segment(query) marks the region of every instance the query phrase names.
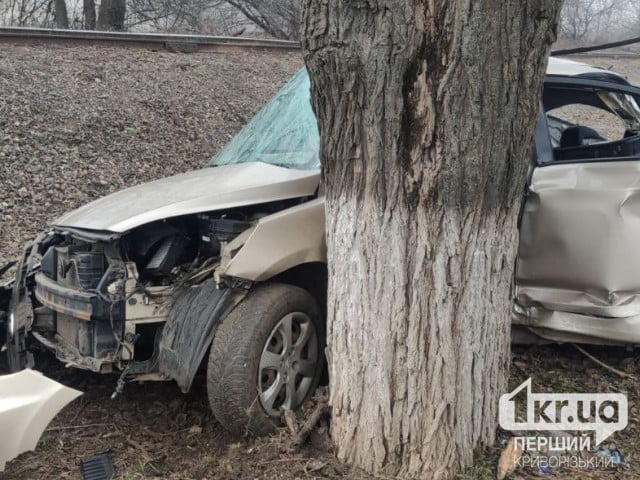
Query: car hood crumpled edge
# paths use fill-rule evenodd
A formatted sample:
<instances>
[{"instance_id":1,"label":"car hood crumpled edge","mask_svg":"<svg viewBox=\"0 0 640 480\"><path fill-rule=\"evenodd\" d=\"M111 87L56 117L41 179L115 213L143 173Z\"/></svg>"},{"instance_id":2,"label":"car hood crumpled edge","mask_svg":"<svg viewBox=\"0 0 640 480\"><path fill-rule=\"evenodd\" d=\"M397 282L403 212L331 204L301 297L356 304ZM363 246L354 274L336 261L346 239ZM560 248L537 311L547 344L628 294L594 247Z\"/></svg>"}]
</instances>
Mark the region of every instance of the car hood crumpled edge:
<instances>
[{"instance_id":1,"label":"car hood crumpled edge","mask_svg":"<svg viewBox=\"0 0 640 480\"><path fill-rule=\"evenodd\" d=\"M230 165L193 171L132 187L101 198L61 216L52 223L57 227L69 227L87 230L121 233L151 222L179 216L309 196L315 194L320 181L320 170L295 170L256 162L244 164Z\"/></svg>"}]
</instances>

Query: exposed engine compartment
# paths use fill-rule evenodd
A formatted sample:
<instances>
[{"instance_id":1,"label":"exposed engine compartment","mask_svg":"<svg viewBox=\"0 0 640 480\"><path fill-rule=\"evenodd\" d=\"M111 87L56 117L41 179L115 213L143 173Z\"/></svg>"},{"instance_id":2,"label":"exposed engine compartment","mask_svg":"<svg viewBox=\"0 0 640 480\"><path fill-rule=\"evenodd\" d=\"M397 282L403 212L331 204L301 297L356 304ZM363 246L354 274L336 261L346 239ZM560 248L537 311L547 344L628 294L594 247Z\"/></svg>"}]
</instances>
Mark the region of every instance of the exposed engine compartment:
<instances>
[{"instance_id":1,"label":"exposed engine compartment","mask_svg":"<svg viewBox=\"0 0 640 480\"><path fill-rule=\"evenodd\" d=\"M158 221L138 228L122 237L122 258L135 262L142 284L165 285L176 280L185 270L191 270L203 262L218 258L225 245L253 225L261 218L300 203L300 198L231 209L220 212L210 212Z\"/></svg>"},{"instance_id":2,"label":"exposed engine compartment","mask_svg":"<svg viewBox=\"0 0 640 480\"><path fill-rule=\"evenodd\" d=\"M34 337L68 364L104 373L123 368L132 360L144 364L137 373L150 374L156 366L150 361L156 349L159 334L169 315L174 298L182 290L201 282L212 274L226 245L240 234L255 225L259 219L300 203L304 199L293 199L244 207L172 218L147 224L125 233L99 232L54 226L30 251L28 261L35 268L27 268L25 299L32 305L33 319L26 318L16 323L21 327L29 326Z\"/></svg>"}]
</instances>

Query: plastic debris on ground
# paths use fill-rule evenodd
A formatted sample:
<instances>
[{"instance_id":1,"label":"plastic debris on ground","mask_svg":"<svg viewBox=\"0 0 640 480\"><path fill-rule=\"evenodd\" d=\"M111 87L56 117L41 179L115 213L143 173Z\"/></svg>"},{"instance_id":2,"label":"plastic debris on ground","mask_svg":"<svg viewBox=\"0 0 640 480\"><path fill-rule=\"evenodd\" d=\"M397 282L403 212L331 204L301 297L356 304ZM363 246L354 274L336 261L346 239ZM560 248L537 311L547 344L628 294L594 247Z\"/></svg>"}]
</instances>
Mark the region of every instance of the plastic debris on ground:
<instances>
[{"instance_id":1,"label":"plastic debris on ground","mask_svg":"<svg viewBox=\"0 0 640 480\"><path fill-rule=\"evenodd\" d=\"M631 467L625 458L622 452L618 449L616 445L612 443L608 444L603 444L597 448L596 453L601 456L606 457L611 459L611 465L617 467L621 467L626 469Z\"/></svg>"},{"instance_id":2,"label":"plastic debris on ground","mask_svg":"<svg viewBox=\"0 0 640 480\"><path fill-rule=\"evenodd\" d=\"M16 373L0 376L0 434L12 440L0 442L0 472L4 471L5 463L24 452L34 450L50 421L70 402L82 394L82 392L66 387L36 371L27 369Z\"/></svg>"},{"instance_id":3,"label":"plastic debris on ground","mask_svg":"<svg viewBox=\"0 0 640 480\"><path fill-rule=\"evenodd\" d=\"M547 465L539 465L538 468L538 473L548 475L548 474L552 474L552 472L551 468Z\"/></svg>"},{"instance_id":4,"label":"plastic debris on ground","mask_svg":"<svg viewBox=\"0 0 640 480\"><path fill-rule=\"evenodd\" d=\"M115 470L110 451L105 450L90 458L81 461L81 469L83 477L83 480L112 480L115 476Z\"/></svg>"}]
</instances>

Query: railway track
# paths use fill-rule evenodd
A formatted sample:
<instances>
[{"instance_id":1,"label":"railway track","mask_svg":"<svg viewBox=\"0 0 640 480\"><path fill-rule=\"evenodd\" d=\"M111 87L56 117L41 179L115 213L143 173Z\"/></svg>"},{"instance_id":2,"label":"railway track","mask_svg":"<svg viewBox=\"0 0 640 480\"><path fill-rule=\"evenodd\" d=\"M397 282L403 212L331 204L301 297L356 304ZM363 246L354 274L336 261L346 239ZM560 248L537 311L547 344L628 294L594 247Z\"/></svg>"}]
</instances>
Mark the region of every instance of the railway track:
<instances>
[{"instance_id":1,"label":"railway track","mask_svg":"<svg viewBox=\"0 0 640 480\"><path fill-rule=\"evenodd\" d=\"M68 30L14 27L0 27L0 43L11 43L18 44L76 46L82 45L91 46L115 46L186 52L228 52L253 50L258 51L270 51L291 52L300 51L300 44L296 42L283 40L217 36L150 33L118 32L79 30ZM567 54L559 51L557 56L591 58L624 58L635 59L640 58L640 53L621 51L607 51L579 52Z\"/></svg>"},{"instance_id":2,"label":"railway track","mask_svg":"<svg viewBox=\"0 0 640 480\"><path fill-rule=\"evenodd\" d=\"M224 52L253 51L291 52L301 50L298 42L279 40L199 35L186 35L147 33L113 32L77 30L65 30L30 28L14 27L0 27L0 43L27 44L33 45L90 46L114 46L186 52Z\"/></svg>"}]
</instances>

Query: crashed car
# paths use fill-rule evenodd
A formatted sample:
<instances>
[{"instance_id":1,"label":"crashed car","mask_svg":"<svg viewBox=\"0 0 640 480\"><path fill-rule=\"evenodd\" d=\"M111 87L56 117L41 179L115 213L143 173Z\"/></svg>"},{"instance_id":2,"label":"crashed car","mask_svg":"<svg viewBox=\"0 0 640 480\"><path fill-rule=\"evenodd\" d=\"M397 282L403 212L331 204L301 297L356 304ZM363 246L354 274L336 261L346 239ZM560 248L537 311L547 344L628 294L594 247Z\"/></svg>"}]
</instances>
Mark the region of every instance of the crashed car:
<instances>
[{"instance_id":1,"label":"crashed car","mask_svg":"<svg viewBox=\"0 0 640 480\"><path fill-rule=\"evenodd\" d=\"M284 409L294 410L316 389L323 371L325 297L327 276L324 228L324 204L320 188L317 127L309 103L309 78L302 71L203 169L141 185L99 199L61 217L26 247L19 261L6 309L7 353L13 371L33 365L33 349L40 347L50 350L66 365L102 373L121 372L114 395L122 391L125 380L175 380L182 391L189 392L198 369L206 363L208 392L213 410L220 423L232 432L260 434L271 430Z\"/></svg>"},{"instance_id":2,"label":"crashed car","mask_svg":"<svg viewBox=\"0 0 640 480\"><path fill-rule=\"evenodd\" d=\"M50 349L64 364L103 373L120 372L116 394L127 380L175 380L184 393L190 389L197 371L206 362L208 395L213 412L222 425L234 433L267 433L279 422L283 409L297 409L313 391L323 373L324 327L327 276L323 188L320 180L319 137L309 98L309 78L302 69L204 169L140 185L102 198L59 218L23 251L12 286L5 293L8 356L13 371L33 364L32 349ZM615 73L552 57L549 63L535 138L535 157L520 220L521 240L515 277L514 330L522 340L543 339L556 341L637 342L640 332L633 319L640 311L640 282L634 274L640 264L633 240L640 227L640 108L640 91ZM577 112L562 113L566 107L588 107L605 113L623 125L620 139L610 139L591 125L574 121Z\"/></svg>"}]
</instances>

